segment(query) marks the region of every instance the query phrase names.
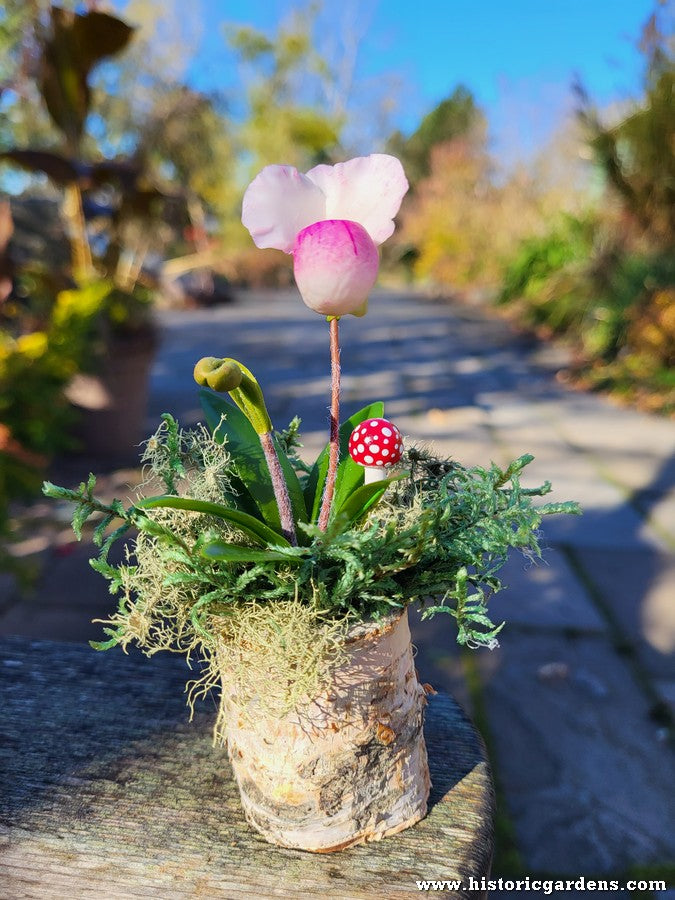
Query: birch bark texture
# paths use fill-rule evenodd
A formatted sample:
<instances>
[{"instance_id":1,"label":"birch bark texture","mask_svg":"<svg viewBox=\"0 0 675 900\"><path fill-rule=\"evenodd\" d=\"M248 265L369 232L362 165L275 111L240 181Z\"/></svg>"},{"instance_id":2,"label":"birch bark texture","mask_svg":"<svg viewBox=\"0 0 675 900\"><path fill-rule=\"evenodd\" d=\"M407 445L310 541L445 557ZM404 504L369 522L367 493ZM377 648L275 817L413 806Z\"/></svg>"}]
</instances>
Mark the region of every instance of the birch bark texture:
<instances>
[{"instance_id":1,"label":"birch bark texture","mask_svg":"<svg viewBox=\"0 0 675 900\"><path fill-rule=\"evenodd\" d=\"M348 658L334 670L330 686L298 710L281 717L272 717L257 709L255 699L242 705L223 667L223 695L228 753L240 792L246 820L274 845L325 853L384 838L415 824L426 815L430 781L423 727L426 691L417 678L406 611L377 623L356 625L347 636Z\"/></svg>"}]
</instances>

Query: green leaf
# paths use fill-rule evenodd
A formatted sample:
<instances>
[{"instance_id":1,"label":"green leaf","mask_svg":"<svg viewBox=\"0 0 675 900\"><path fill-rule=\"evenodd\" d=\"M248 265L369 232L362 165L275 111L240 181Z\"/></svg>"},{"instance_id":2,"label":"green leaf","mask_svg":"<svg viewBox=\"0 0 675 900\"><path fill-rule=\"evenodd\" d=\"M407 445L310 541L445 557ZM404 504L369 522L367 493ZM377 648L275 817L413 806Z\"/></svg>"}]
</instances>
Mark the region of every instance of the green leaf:
<instances>
[{"instance_id":1,"label":"green leaf","mask_svg":"<svg viewBox=\"0 0 675 900\"><path fill-rule=\"evenodd\" d=\"M89 641L89 645L95 650L100 651L104 651L110 649L118 644L119 642L116 637L104 642Z\"/></svg>"},{"instance_id":2,"label":"green leaf","mask_svg":"<svg viewBox=\"0 0 675 900\"><path fill-rule=\"evenodd\" d=\"M174 534L171 530L157 521L150 517L142 510L132 509L130 512L130 519L135 527L144 533L171 543L181 542L181 539Z\"/></svg>"},{"instance_id":3,"label":"green leaf","mask_svg":"<svg viewBox=\"0 0 675 900\"><path fill-rule=\"evenodd\" d=\"M319 455L309 474L304 491L304 497L310 521L315 523L318 519L328 468L330 443L328 443ZM348 459L348 448L349 438L353 430L362 422L369 418L381 418L384 413L384 405L380 400L361 409L346 420L339 429L340 454L340 460L344 462ZM341 462L336 477L336 494L342 490L341 483L343 478L347 478L349 483L353 484L356 474L348 465L343 468Z\"/></svg>"},{"instance_id":4,"label":"green leaf","mask_svg":"<svg viewBox=\"0 0 675 900\"><path fill-rule=\"evenodd\" d=\"M119 570L115 567L110 565L105 559L99 558L94 558L89 560L89 564L93 570L102 575L111 582L111 591L116 590L121 586L121 575Z\"/></svg>"},{"instance_id":5,"label":"green leaf","mask_svg":"<svg viewBox=\"0 0 675 900\"><path fill-rule=\"evenodd\" d=\"M281 528L278 509L268 466L258 434L246 416L239 408L208 390L201 390L200 400L209 426L216 438L226 439L240 478L257 505L265 522L281 534ZM294 518L296 522L308 521L301 486L292 465L276 439L275 446L288 488Z\"/></svg>"},{"instance_id":6,"label":"green leaf","mask_svg":"<svg viewBox=\"0 0 675 900\"><path fill-rule=\"evenodd\" d=\"M104 628L102 632L110 636L110 640L103 642L89 641L90 645L93 649L103 651L111 648L119 643L122 636L123 636L119 629Z\"/></svg>"},{"instance_id":7,"label":"green leaf","mask_svg":"<svg viewBox=\"0 0 675 900\"><path fill-rule=\"evenodd\" d=\"M136 504L136 509L141 510L157 508L168 508L181 509L218 517L230 522L258 543L264 546L291 546L288 541L259 520L243 512L216 503L188 498L166 495L142 500Z\"/></svg>"},{"instance_id":8,"label":"green leaf","mask_svg":"<svg viewBox=\"0 0 675 900\"><path fill-rule=\"evenodd\" d=\"M74 502L78 499L76 494L70 489L55 485L55 484L49 481L43 481L42 489L42 493L46 496L53 499L66 499Z\"/></svg>"},{"instance_id":9,"label":"green leaf","mask_svg":"<svg viewBox=\"0 0 675 900\"><path fill-rule=\"evenodd\" d=\"M583 509L577 501L564 501L557 503L549 503L535 508L536 513L541 516L546 515L560 514L579 515L583 514Z\"/></svg>"},{"instance_id":10,"label":"green leaf","mask_svg":"<svg viewBox=\"0 0 675 900\"><path fill-rule=\"evenodd\" d=\"M83 503L74 510L72 517L72 529L78 541L81 541L82 537L82 528L94 510L91 505L87 503Z\"/></svg>"},{"instance_id":11,"label":"green leaf","mask_svg":"<svg viewBox=\"0 0 675 900\"><path fill-rule=\"evenodd\" d=\"M200 400L208 425L217 440L225 440L236 466L239 477L258 506L263 520L280 532L280 520L270 475L258 435L246 416L236 406L204 388L200 393Z\"/></svg>"},{"instance_id":12,"label":"green leaf","mask_svg":"<svg viewBox=\"0 0 675 900\"><path fill-rule=\"evenodd\" d=\"M70 142L77 142L81 136L90 107L90 92L88 76L92 68L103 59L116 54L126 47L133 33L133 29L120 19L106 13L94 11L81 15L57 6L51 6L51 34L41 47L39 83L41 94L53 121Z\"/></svg>"},{"instance_id":13,"label":"green leaf","mask_svg":"<svg viewBox=\"0 0 675 900\"><path fill-rule=\"evenodd\" d=\"M128 521L124 521L122 525L112 532L104 541L101 545L101 557L103 560L107 559L108 554L113 544L125 534L129 530L131 526Z\"/></svg>"},{"instance_id":14,"label":"green leaf","mask_svg":"<svg viewBox=\"0 0 675 900\"><path fill-rule=\"evenodd\" d=\"M342 518L345 523L345 527L360 520L370 508L374 506L381 498L390 484L408 477L409 473L404 472L373 483L363 485L351 494L337 510L334 515L334 519Z\"/></svg>"},{"instance_id":15,"label":"green leaf","mask_svg":"<svg viewBox=\"0 0 675 900\"><path fill-rule=\"evenodd\" d=\"M364 484L365 471L364 467L354 462L348 454L339 464L336 479L334 498L334 508L339 509L349 497L355 491Z\"/></svg>"},{"instance_id":16,"label":"green leaf","mask_svg":"<svg viewBox=\"0 0 675 900\"><path fill-rule=\"evenodd\" d=\"M201 552L203 556L211 560L235 563L240 562L257 562L280 561L300 563L301 559L299 556L277 550L261 550L234 544L227 544L223 542L215 541L204 546Z\"/></svg>"},{"instance_id":17,"label":"green leaf","mask_svg":"<svg viewBox=\"0 0 675 900\"><path fill-rule=\"evenodd\" d=\"M135 29L122 20L107 13L92 10L85 14L75 16L71 23L73 37L80 65L87 73L97 64L105 58L115 55L124 50L131 40Z\"/></svg>"},{"instance_id":18,"label":"green leaf","mask_svg":"<svg viewBox=\"0 0 675 900\"><path fill-rule=\"evenodd\" d=\"M231 490L226 491L222 491L222 498L228 506L248 514L257 519L261 519L262 517L260 509L246 485L240 478L234 475L228 475L228 480Z\"/></svg>"},{"instance_id":19,"label":"green leaf","mask_svg":"<svg viewBox=\"0 0 675 900\"><path fill-rule=\"evenodd\" d=\"M279 440L274 435L273 440L281 468L287 485L295 523L308 521L307 511L304 500L303 490L293 465Z\"/></svg>"},{"instance_id":20,"label":"green leaf","mask_svg":"<svg viewBox=\"0 0 675 900\"><path fill-rule=\"evenodd\" d=\"M509 465L503 472L496 471L499 476L495 486L501 486L510 481L513 476L518 474L535 459L532 454L523 454Z\"/></svg>"},{"instance_id":21,"label":"green leaf","mask_svg":"<svg viewBox=\"0 0 675 900\"><path fill-rule=\"evenodd\" d=\"M94 529L93 538L93 542L99 549L103 545L105 538L105 531L108 526L113 520L114 516L108 513Z\"/></svg>"}]
</instances>

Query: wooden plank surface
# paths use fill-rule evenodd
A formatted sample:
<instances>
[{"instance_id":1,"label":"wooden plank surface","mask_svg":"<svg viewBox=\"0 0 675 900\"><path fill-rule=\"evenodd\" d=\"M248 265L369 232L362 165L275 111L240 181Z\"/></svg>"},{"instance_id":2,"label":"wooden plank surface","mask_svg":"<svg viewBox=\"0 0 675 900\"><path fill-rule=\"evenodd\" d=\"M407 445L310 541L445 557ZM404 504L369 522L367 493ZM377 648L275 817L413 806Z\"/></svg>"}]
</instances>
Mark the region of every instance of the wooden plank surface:
<instances>
[{"instance_id":1,"label":"wooden plank surface","mask_svg":"<svg viewBox=\"0 0 675 900\"><path fill-rule=\"evenodd\" d=\"M492 853L493 789L482 744L471 724L449 696L430 696L425 729L432 780L431 809L425 821L395 837L335 854L317 855L275 848L265 842L244 822L224 749L211 747L214 702L203 705L190 725L182 691L190 673L181 658L125 656L118 649L99 654L85 646L11 638L0 641L0 898L30 898L163 898L335 898L353 900L420 896L416 880L467 880L487 875ZM468 890L442 893L447 897L474 897Z\"/></svg>"}]
</instances>

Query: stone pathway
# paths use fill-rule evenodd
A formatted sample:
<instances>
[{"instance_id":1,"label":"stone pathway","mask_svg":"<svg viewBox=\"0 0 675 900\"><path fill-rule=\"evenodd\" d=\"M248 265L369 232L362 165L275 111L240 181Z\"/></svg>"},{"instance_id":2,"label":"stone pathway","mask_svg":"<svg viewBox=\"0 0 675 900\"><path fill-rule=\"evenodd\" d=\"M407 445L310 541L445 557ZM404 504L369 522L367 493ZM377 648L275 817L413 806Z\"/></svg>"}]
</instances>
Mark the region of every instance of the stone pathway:
<instances>
[{"instance_id":1,"label":"stone pathway","mask_svg":"<svg viewBox=\"0 0 675 900\"><path fill-rule=\"evenodd\" d=\"M347 416L369 400L384 399L387 413L411 439L431 443L466 464L504 463L526 451L536 455L526 478L530 485L550 478L555 488L551 499L579 499L585 515L548 520L545 528L546 562L536 566L516 557L508 563L507 590L493 599L495 617L508 619L499 650L460 654L449 622L415 623L420 674L438 688L452 691L476 716L487 737L505 808L513 823L523 871L582 875L625 872L631 865L660 863L675 858L675 770L665 728L675 702L675 423L614 406L606 399L566 390L553 378L561 353L542 346L479 309L443 305L384 292L375 296L366 319L345 318L342 325L343 411ZM282 427L297 413L303 418L306 455L311 456L326 440L329 387L326 326L290 293L242 295L236 304L210 311L163 313L164 340L152 377L149 431L167 409L187 425L200 419L191 367L201 355L232 355L252 368L264 388L275 426ZM111 608L105 584L85 565L90 549L72 544L65 509L57 522L51 505L38 502L31 511L37 536L27 536L24 552L41 551L46 574L34 596L23 597L6 581L0 583L0 632L81 641L100 634L88 621ZM106 492L120 494L136 473L117 469L101 481ZM87 460L74 460L55 475L76 482L87 475Z\"/></svg>"}]
</instances>

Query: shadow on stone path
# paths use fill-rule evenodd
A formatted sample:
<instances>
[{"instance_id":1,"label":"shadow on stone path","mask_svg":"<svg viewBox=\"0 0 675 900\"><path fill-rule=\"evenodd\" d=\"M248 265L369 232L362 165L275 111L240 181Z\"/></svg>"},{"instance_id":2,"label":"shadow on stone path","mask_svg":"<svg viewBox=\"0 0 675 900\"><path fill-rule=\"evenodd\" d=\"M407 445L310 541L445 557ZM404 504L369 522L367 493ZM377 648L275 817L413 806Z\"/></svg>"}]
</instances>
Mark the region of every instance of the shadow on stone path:
<instances>
[{"instance_id":1,"label":"shadow on stone path","mask_svg":"<svg viewBox=\"0 0 675 900\"><path fill-rule=\"evenodd\" d=\"M494 616L507 619L499 650L467 655L457 651L450 622L415 623L420 674L439 688L452 691L471 710L473 697L466 687L467 669L479 676L496 770L513 822L525 870L581 874L614 872L675 857L675 810L671 801L675 774L663 727L675 699L675 424L615 406L601 398L565 390L554 379L560 353L513 332L508 325L476 308L437 304L383 291L374 297L368 317L342 321L343 414L348 415L369 400L384 399L387 413L411 440L431 443L466 464L504 463L527 451L536 455L526 482L553 481L552 499L578 499L586 509L583 517L551 519L545 530L546 562L535 566L523 558L509 561L505 581L511 588L493 599ZM171 411L187 426L201 416L191 375L195 360L204 355L233 355L253 370L263 386L276 428L300 414L308 457L326 442L329 390L327 325L290 293L243 293L235 305L207 311L163 313L163 343L153 372L148 434L164 411ZM0 633L83 641L100 634L89 620L111 608L106 585L85 564L91 548L72 544L64 512L38 503L31 513L45 526L33 550L41 550L45 572L40 589L30 598L0 588ZM108 493L120 495L136 474L116 467L101 482ZM92 461L74 459L63 464L54 476L75 482L86 476Z\"/></svg>"}]
</instances>

